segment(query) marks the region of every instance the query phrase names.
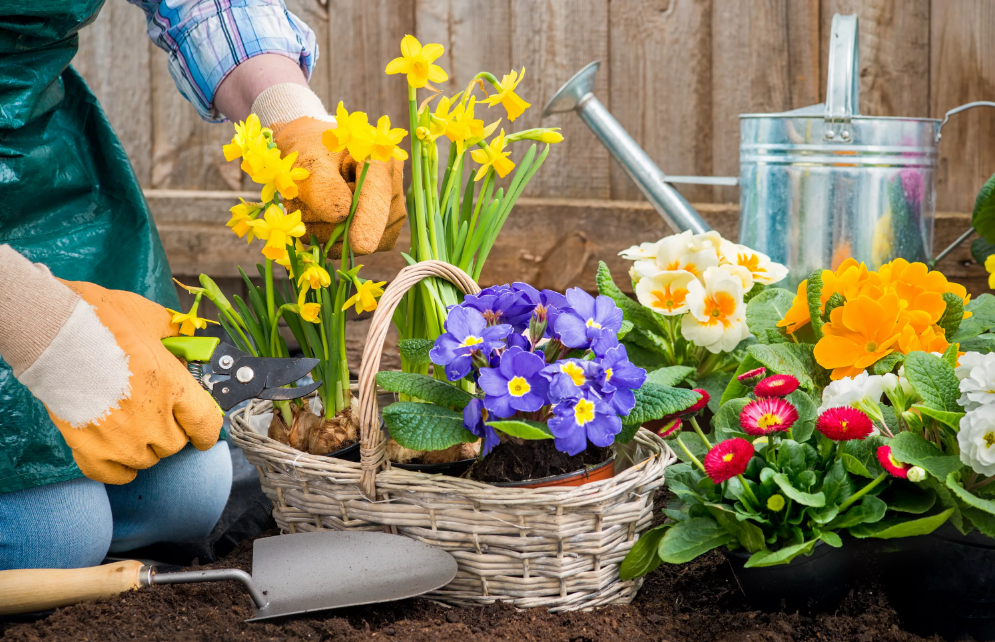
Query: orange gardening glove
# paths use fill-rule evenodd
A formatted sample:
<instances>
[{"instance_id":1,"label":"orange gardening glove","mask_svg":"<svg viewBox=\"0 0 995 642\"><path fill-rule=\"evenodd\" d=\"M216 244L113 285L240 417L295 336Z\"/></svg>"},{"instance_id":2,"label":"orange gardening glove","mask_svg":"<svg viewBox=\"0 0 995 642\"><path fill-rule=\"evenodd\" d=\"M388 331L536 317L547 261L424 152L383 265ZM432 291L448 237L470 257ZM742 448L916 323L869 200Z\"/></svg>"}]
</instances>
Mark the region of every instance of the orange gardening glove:
<instances>
[{"instance_id":1,"label":"orange gardening glove","mask_svg":"<svg viewBox=\"0 0 995 642\"><path fill-rule=\"evenodd\" d=\"M282 154L298 153L295 166L310 171L309 177L298 183L298 196L285 202L288 213L300 209L308 235L313 234L324 244L336 226L348 218L357 179L357 162L346 152L330 152L322 143L323 132L336 126L333 118L328 116L319 98L304 86L285 82L265 90L254 101L252 108L263 124L273 130L274 139ZM389 163L371 161L349 233L350 246L357 256L393 249L406 217L402 162L392 159ZM340 256L342 245L338 242L331 252L334 259Z\"/></svg>"},{"instance_id":2,"label":"orange gardening glove","mask_svg":"<svg viewBox=\"0 0 995 642\"><path fill-rule=\"evenodd\" d=\"M168 310L138 295L86 283L57 280L44 266L34 265L7 245L0 246L0 328L0 356L10 365L16 378L42 402L73 452L76 463L87 477L107 484L124 484L134 479L137 472L182 449L188 441L202 451L216 444L223 419L222 411L182 365L162 344L160 339L179 334Z\"/></svg>"}]
</instances>

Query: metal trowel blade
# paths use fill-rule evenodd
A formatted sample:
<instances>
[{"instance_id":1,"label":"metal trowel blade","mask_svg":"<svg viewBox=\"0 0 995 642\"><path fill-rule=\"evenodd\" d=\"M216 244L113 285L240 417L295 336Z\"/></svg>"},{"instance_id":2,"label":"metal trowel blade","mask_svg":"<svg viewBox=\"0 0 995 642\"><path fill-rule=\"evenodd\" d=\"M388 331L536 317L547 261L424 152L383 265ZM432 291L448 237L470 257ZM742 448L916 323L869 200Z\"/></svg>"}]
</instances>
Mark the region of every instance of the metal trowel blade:
<instances>
[{"instance_id":1,"label":"metal trowel blade","mask_svg":"<svg viewBox=\"0 0 995 642\"><path fill-rule=\"evenodd\" d=\"M252 580L264 593L269 602L248 622L321 610L396 600L417 596L446 585L456 576L457 562L448 552L403 536L372 532L318 531L258 539L254 542Z\"/></svg>"}]
</instances>

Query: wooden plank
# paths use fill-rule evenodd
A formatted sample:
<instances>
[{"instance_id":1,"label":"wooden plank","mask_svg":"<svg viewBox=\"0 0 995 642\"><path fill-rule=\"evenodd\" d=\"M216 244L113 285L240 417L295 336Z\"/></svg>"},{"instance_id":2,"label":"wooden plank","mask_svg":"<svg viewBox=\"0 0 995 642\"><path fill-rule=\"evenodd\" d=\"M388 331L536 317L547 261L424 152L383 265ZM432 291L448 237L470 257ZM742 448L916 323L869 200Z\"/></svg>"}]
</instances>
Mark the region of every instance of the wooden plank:
<instances>
[{"instance_id":1,"label":"wooden plank","mask_svg":"<svg viewBox=\"0 0 995 642\"><path fill-rule=\"evenodd\" d=\"M735 176L739 174L739 114L781 112L817 103L819 77L816 64L819 58L818 27L818 6L784 0L763 0L747 3L730 0L715 0L712 12L711 90L712 112L712 169L716 175ZM714 200L721 202L739 201L737 188L714 188Z\"/></svg>"},{"instance_id":2,"label":"wooden plank","mask_svg":"<svg viewBox=\"0 0 995 642\"><path fill-rule=\"evenodd\" d=\"M610 198L609 167L609 154L574 113L560 114L542 120L540 111L560 86L585 65L595 60L602 60L602 66L595 83L595 93L608 105L610 96L609 78L612 73L608 45L608 0L512 0L511 33L512 68L527 70L519 94L533 106L511 125L504 119L507 132L533 127L561 127L565 140L552 148L544 165L533 178L525 194L531 196L586 198ZM528 148L520 146L513 151L512 159L520 158Z\"/></svg>"},{"instance_id":3,"label":"wooden plank","mask_svg":"<svg viewBox=\"0 0 995 642\"><path fill-rule=\"evenodd\" d=\"M712 11L710 1L672 0L668 3L655 0L630 0L610 4L610 101L604 101L619 122L665 173L680 175L711 175L713 170L712 155ZM611 197L615 199L640 199L642 195L617 163L611 162ZM705 186L680 186L680 190L689 200L711 200L713 188Z\"/></svg>"},{"instance_id":4,"label":"wooden plank","mask_svg":"<svg viewBox=\"0 0 995 642\"><path fill-rule=\"evenodd\" d=\"M927 117L929 108L930 8L929 0L822 0L822 92L825 92L828 63L828 42L834 13L858 15L859 33L860 83L860 112L866 115Z\"/></svg>"},{"instance_id":5,"label":"wooden plank","mask_svg":"<svg viewBox=\"0 0 995 642\"><path fill-rule=\"evenodd\" d=\"M995 4L981 0L963 0L957 3L932 2L932 31L930 65L931 93L930 116L940 118L949 110L966 102L995 99L995 42L991 39L995 29ZM995 170L995 109L978 108L952 117L943 129L940 150L940 168L937 186L937 204L940 209L971 211L979 189Z\"/></svg>"},{"instance_id":6,"label":"wooden plank","mask_svg":"<svg viewBox=\"0 0 995 642\"><path fill-rule=\"evenodd\" d=\"M104 5L96 21L81 31L79 50L72 63L97 97L128 155L140 183L144 186L150 185L152 163L151 152L151 133L152 127L150 50L152 46L148 39L144 14L141 10L122 2L112 2Z\"/></svg>"}]
</instances>

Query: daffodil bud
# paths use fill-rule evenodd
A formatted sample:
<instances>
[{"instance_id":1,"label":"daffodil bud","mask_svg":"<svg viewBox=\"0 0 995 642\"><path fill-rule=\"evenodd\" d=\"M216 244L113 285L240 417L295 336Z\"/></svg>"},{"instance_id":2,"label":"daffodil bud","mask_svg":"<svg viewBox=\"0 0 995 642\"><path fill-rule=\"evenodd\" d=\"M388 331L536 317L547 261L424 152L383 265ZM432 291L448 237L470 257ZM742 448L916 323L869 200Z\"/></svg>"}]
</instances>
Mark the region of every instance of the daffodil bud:
<instances>
[{"instance_id":1,"label":"daffodil bud","mask_svg":"<svg viewBox=\"0 0 995 642\"><path fill-rule=\"evenodd\" d=\"M416 136L420 141L427 142L431 140L431 136L430 129L427 127L421 126L416 129Z\"/></svg>"},{"instance_id":2,"label":"daffodil bud","mask_svg":"<svg viewBox=\"0 0 995 642\"><path fill-rule=\"evenodd\" d=\"M907 475L907 479L912 482L916 482L916 483L924 481L926 478L926 474L925 470L921 467L917 466L913 466L908 470Z\"/></svg>"},{"instance_id":3,"label":"daffodil bud","mask_svg":"<svg viewBox=\"0 0 995 642\"><path fill-rule=\"evenodd\" d=\"M564 140L564 137L556 131L550 131L543 134L539 137L539 141L544 143L553 144L558 143Z\"/></svg>"},{"instance_id":4,"label":"daffodil bud","mask_svg":"<svg viewBox=\"0 0 995 642\"><path fill-rule=\"evenodd\" d=\"M769 510L776 512L780 512L784 507L786 502L783 496L779 494L774 494L767 500L766 505Z\"/></svg>"}]
</instances>

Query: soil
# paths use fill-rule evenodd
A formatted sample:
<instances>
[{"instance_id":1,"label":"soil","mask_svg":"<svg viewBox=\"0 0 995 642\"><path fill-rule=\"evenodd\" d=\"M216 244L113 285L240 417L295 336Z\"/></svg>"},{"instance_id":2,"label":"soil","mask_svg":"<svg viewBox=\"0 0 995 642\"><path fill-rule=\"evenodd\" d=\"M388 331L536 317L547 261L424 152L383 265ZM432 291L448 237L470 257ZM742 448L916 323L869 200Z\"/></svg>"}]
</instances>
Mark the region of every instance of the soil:
<instances>
[{"instance_id":1,"label":"soil","mask_svg":"<svg viewBox=\"0 0 995 642\"><path fill-rule=\"evenodd\" d=\"M611 456L611 449L589 445L585 451L573 457L555 449L553 440L522 441L506 440L499 444L484 458L470 469L465 476L475 480L488 483L531 480L583 470L587 466L595 466L608 460Z\"/></svg>"},{"instance_id":2,"label":"soil","mask_svg":"<svg viewBox=\"0 0 995 642\"><path fill-rule=\"evenodd\" d=\"M504 605L470 608L451 608L422 599L338 610L324 615L299 616L268 623L244 623L253 613L250 599L241 586L231 582L150 587L99 602L67 607L33 623L0 623L0 637L5 641L29 642L154 640L159 641L209 641L282 642L379 639L419 641L454 640L481 642L512 640L590 642L605 640L691 642L794 642L804 640L860 642L910 642L923 639L904 632L880 591L872 585L851 592L836 613L809 617L792 614L749 611L724 556L715 552L683 565L664 565L649 575L633 604L607 607L586 613L551 614L542 609L520 610ZM237 567L251 572L251 544L243 543L223 562L203 567Z\"/></svg>"}]
</instances>

